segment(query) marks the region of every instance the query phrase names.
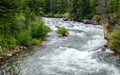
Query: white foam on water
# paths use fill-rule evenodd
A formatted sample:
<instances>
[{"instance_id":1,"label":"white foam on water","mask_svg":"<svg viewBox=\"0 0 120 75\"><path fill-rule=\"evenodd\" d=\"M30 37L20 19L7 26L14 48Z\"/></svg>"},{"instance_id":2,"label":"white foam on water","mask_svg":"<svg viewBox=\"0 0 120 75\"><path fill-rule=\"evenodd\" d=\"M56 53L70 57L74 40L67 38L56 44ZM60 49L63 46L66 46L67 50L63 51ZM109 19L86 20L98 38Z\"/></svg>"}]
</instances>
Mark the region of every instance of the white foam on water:
<instances>
[{"instance_id":1,"label":"white foam on water","mask_svg":"<svg viewBox=\"0 0 120 75\"><path fill-rule=\"evenodd\" d=\"M71 48L67 48L61 47L60 48L56 50L52 53L47 55L40 58L40 60L43 60L47 62L45 65L43 62L42 67L42 72L44 72L45 70L46 74L54 74L59 75L61 71L62 72L75 73L73 74L78 75L84 72L91 74L95 72L99 72L100 71L105 70L112 73L108 74L111 75L119 75L118 71L117 71L113 65L110 65L98 62L96 59L93 59L91 58L93 53L95 52L93 51L88 52L86 51L79 51L75 49Z\"/></svg>"},{"instance_id":2,"label":"white foam on water","mask_svg":"<svg viewBox=\"0 0 120 75\"><path fill-rule=\"evenodd\" d=\"M95 35L90 37L92 39L89 39L86 43L86 44L83 45L85 46L81 47L86 50L93 50L97 49L101 47L107 42L104 38L103 36L99 35Z\"/></svg>"},{"instance_id":3,"label":"white foam on water","mask_svg":"<svg viewBox=\"0 0 120 75\"><path fill-rule=\"evenodd\" d=\"M107 48L105 52L110 53L114 53L112 50L108 49Z\"/></svg>"},{"instance_id":4,"label":"white foam on water","mask_svg":"<svg viewBox=\"0 0 120 75\"><path fill-rule=\"evenodd\" d=\"M89 37L88 41L82 46L82 51L77 50L73 48L69 48L61 47L56 50L53 52L44 56L38 59L41 60L42 60L40 64L41 64L42 70L43 73L47 73L44 75L49 75L47 74L54 75L90 75L97 75L97 73L101 73L101 75L120 75L119 71L118 70L115 66L103 63L98 62L95 58L93 60L92 56L96 51L97 50L101 47L107 42L104 38L103 29L102 31L102 26L96 25L97 26L87 24L79 23L81 22L68 21L64 21L61 19L47 18L43 18L45 21L46 25L47 25L52 28L53 31L55 31L58 29L54 26L63 26L69 29L70 30L79 30L83 32L68 31L70 35L80 36L80 39L84 38ZM55 42L57 40L61 41L58 38L51 41ZM111 53L113 52L107 49L106 52ZM52 42L51 44L53 44ZM105 71L107 72L104 72Z\"/></svg>"},{"instance_id":5,"label":"white foam on water","mask_svg":"<svg viewBox=\"0 0 120 75\"><path fill-rule=\"evenodd\" d=\"M78 35L76 36L86 37L86 34L84 32L78 33L71 31L69 31L69 35L76 35L74 36Z\"/></svg>"},{"instance_id":6,"label":"white foam on water","mask_svg":"<svg viewBox=\"0 0 120 75\"><path fill-rule=\"evenodd\" d=\"M84 49L82 50L78 50L74 48L63 47L59 47L58 49L53 50L49 53L46 54L41 57L36 57L34 56L26 60L28 62L24 63L23 62L23 66L21 66L21 73L24 75L120 75L119 71L118 70L114 65L110 64L104 63L97 61L97 58L93 58L92 56L98 51L95 50L100 48L98 47L102 47L106 42L103 35L103 31L100 26L86 25L82 23L72 21L68 21L66 22L61 19L51 18L44 18L42 19L46 22L44 23L49 26L53 31L53 32L57 30L57 27L55 26L64 26L69 29L71 29L80 30L84 32L80 32L70 31L69 32L70 35L74 35L81 36L77 38L84 38L89 37L88 41L86 42L85 43L81 49ZM59 38L55 36L54 38L53 36L47 44L48 45L50 45L57 42L58 43L68 39L67 37L65 38ZM111 52L110 50L106 50L106 52ZM91 34L92 35L87 35L87 34ZM57 34L52 34L55 35ZM35 73L37 74L34 74Z\"/></svg>"}]
</instances>

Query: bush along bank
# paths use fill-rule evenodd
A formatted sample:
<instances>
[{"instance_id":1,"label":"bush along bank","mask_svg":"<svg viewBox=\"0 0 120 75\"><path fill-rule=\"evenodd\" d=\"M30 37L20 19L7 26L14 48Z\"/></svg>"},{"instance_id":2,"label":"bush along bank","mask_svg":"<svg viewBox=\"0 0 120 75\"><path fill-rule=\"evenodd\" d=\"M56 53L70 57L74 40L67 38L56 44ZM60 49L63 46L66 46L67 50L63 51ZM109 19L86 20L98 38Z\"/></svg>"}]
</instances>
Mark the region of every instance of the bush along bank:
<instances>
[{"instance_id":1,"label":"bush along bank","mask_svg":"<svg viewBox=\"0 0 120 75\"><path fill-rule=\"evenodd\" d=\"M40 4L41 0L32 1L34 0L27 1L25 0L20 1L12 0L14 1L6 0L2 0L0 3L0 57L1 61L10 57L22 51L27 49L29 47L33 45L39 44L42 43L47 36L47 34L50 30L50 28L45 25L41 18L39 14L42 10L40 10L39 2ZM33 3L35 4L32 4Z\"/></svg>"},{"instance_id":2,"label":"bush along bank","mask_svg":"<svg viewBox=\"0 0 120 75\"><path fill-rule=\"evenodd\" d=\"M30 29L26 29L22 30L18 33L16 37L11 36L10 38L2 37L0 37L0 61L6 60L7 59L15 55L17 54L15 53L19 53L25 50L33 45L37 45L39 44L41 45L44 40L47 36L47 34L50 30L50 28L45 25L44 26L44 22L42 20L38 19L36 20L31 23Z\"/></svg>"},{"instance_id":3,"label":"bush along bank","mask_svg":"<svg viewBox=\"0 0 120 75\"><path fill-rule=\"evenodd\" d=\"M115 55L119 55L120 57L120 29L114 29L114 31L110 33L108 39L109 37L109 42L108 40L109 44L108 45L110 49L114 51L115 53Z\"/></svg>"}]
</instances>

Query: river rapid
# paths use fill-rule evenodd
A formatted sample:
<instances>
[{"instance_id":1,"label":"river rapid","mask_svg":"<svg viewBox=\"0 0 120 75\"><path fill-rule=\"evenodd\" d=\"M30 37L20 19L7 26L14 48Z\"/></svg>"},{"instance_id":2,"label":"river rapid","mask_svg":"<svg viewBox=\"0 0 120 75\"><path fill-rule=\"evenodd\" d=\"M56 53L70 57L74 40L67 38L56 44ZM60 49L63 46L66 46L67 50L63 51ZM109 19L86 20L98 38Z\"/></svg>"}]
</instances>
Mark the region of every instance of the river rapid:
<instances>
[{"instance_id":1,"label":"river rapid","mask_svg":"<svg viewBox=\"0 0 120 75\"><path fill-rule=\"evenodd\" d=\"M112 54L113 52L108 49L105 50L107 51L102 51L102 49L104 45L107 41L104 38L103 29L102 31L102 26L98 25L94 25L79 23L81 22L71 21L65 21L61 18L47 18L43 17L43 20L47 26L48 26L53 30L48 34L49 36L42 47L40 46L33 47L32 49L26 51L22 54L14 57L5 62L5 63L0 69L0 75L120 75L120 68L119 59L112 56ZM57 37L60 36L56 33L57 27L59 27L62 26L66 27L69 31L69 36L67 37Z\"/></svg>"}]
</instances>

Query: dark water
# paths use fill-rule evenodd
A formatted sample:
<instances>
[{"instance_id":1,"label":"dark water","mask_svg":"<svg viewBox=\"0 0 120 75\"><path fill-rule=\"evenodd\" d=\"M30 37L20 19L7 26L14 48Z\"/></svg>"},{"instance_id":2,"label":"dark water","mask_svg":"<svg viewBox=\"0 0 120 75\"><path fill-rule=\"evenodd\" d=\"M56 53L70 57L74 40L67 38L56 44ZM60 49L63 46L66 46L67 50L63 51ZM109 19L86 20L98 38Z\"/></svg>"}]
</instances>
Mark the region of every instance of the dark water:
<instances>
[{"instance_id":1,"label":"dark water","mask_svg":"<svg viewBox=\"0 0 120 75\"><path fill-rule=\"evenodd\" d=\"M38 46L33 48L18 56L16 56L9 60L2 66L0 71L0 75L120 75L120 71L119 60L118 60L114 57L112 55L113 52L108 49L106 50L108 51L101 51L101 50L103 46L106 42L103 35L103 31L101 26L87 25L86 25L82 23L71 21L64 21L60 18L43 18L43 19L45 22L53 31L49 33L49 36L43 47ZM71 34L67 37L58 37L58 33L57 35L55 31L56 31L58 26L64 26L69 29L69 34Z\"/></svg>"}]
</instances>

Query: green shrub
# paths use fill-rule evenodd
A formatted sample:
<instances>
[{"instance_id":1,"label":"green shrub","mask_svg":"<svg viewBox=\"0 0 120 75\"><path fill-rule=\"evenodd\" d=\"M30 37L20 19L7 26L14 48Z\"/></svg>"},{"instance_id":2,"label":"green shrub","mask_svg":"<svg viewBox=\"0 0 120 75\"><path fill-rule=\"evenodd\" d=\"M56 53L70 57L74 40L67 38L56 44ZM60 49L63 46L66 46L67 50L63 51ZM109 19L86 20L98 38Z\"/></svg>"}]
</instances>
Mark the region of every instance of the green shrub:
<instances>
[{"instance_id":1,"label":"green shrub","mask_svg":"<svg viewBox=\"0 0 120 75\"><path fill-rule=\"evenodd\" d=\"M92 19L93 20L97 22L99 22L101 20L101 16L97 15L94 15Z\"/></svg>"},{"instance_id":2,"label":"green shrub","mask_svg":"<svg viewBox=\"0 0 120 75\"><path fill-rule=\"evenodd\" d=\"M0 38L0 46L3 48L8 48L9 45L8 42L7 38L4 38L2 35Z\"/></svg>"},{"instance_id":3,"label":"green shrub","mask_svg":"<svg viewBox=\"0 0 120 75\"><path fill-rule=\"evenodd\" d=\"M25 28L25 24L26 18L24 13L15 13L15 17L16 21L15 22L17 26L16 26L19 30L17 31L24 29Z\"/></svg>"},{"instance_id":4,"label":"green shrub","mask_svg":"<svg viewBox=\"0 0 120 75\"><path fill-rule=\"evenodd\" d=\"M61 35L63 36L67 36L69 34L68 29L65 28L65 27L62 27L58 28L58 30L56 32Z\"/></svg>"},{"instance_id":5,"label":"green shrub","mask_svg":"<svg viewBox=\"0 0 120 75\"><path fill-rule=\"evenodd\" d=\"M18 35L18 41L20 45L30 45L31 43L32 38L31 33L29 30L25 30L21 31Z\"/></svg>"},{"instance_id":6,"label":"green shrub","mask_svg":"<svg viewBox=\"0 0 120 75\"><path fill-rule=\"evenodd\" d=\"M112 32L113 30L113 26L112 25L108 25L107 30L108 28L108 32Z\"/></svg>"},{"instance_id":7,"label":"green shrub","mask_svg":"<svg viewBox=\"0 0 120 75\"><path fill-rule=\"evenodd\" d=\"M40 39L35 39L37 38L33 39L32 40L31 44L34 45L39 44L43 41Z\"/></svg>"},{"instance_id":8,"label":"green shrub","mask_svg":"<svg viewBox=\"0 0 120 75\"><path fill-rule=\"evenodd\" d=\"M17 43L17 40L13 37L12 36L8 38L4 37L0 37L0 46L3 48L8 48L6 49L11 48L9 49L16 47Z\"/></svg>"},{"instance_id":9,"label":"green shrub","mask_svg":"<svg viewBox=\"0 0 120 75\"><path fill-rule=\"evenodd\" d=\"M46 37L47 37L48 32L50 32L50 28L48 26L44 25L44 22L43 21L38 19L38 20L33 21L32 26L32 30L31 28L33 38L39 38L37 39L41 38L42 40Z\"/></svg>"},{"instance_id":10,"label":"green shrub","mask_svg":"<svg viewBox=\"0 0 120 75\"><path fill-rule=\"evenodd\" d=\"M63 15L61 14L54 14L54 17L63 17Z\"/></svg>"},{"instance_id":11,"label":"green shrub","mask_svg":"<svg viewBox=\"0 0 120 75\"><path fill-rule=\"evenodd\" d=\"M8 40L9 48L15 48L17 44L17 39L13 37L12 37Z\"/></svg>"},{"instance_id":12,"label":"green shrub","mask_svg":"<svg viewBox=\"0 0 120 75\"><path fill-rule=\"evenodd\" d=\"M120 54L120 29L119 31L115 31L111 33L110 38L109 36L110 41L109 45L110 49L114 50L115 52L119 52Z\"/></svg>"},{"instance_id":13,"label":"green shrub","mask_svg":"<svg viewBox=\"0 0 120 75\"><path fill-rule=\"evenodd\" d=\"M102 21L102 23L108 23L110 21L106 18L105 17Z\"/></svg>"},{"instance_id":14,"label":"green shrub","mask_svg":"<svg viewBox=\"0 0 120 75\"><path fill-rule=\"evenodd\" d=\"M54 17L54 14L53 13L49 13L44 16L48 17Z\"/></svg>"},{"instance_id":15,"label":"green shrub","mask_svg":"<svg viewBox=\"0 0 120 75\"><path fill-rule=\"evenodd\" d=\"M64 13L63 16L65 17L69 17L69 13Z\"/></svg>"},{"instance_id":16,"label":"green shrub","mask_svg":"<svg viewBox=\"0 0 120 75\"><path fill-rule=\"evenodd\" d=\"M62 14L58 13L53 15L55 16L53 17L68 17L70 15L68 13L64 13Z\"/></svg>"}]
</instances>

